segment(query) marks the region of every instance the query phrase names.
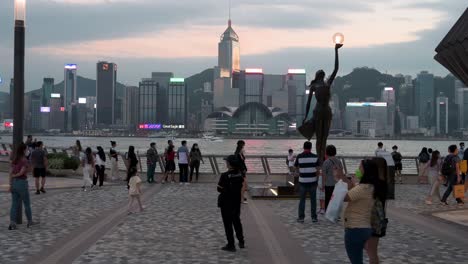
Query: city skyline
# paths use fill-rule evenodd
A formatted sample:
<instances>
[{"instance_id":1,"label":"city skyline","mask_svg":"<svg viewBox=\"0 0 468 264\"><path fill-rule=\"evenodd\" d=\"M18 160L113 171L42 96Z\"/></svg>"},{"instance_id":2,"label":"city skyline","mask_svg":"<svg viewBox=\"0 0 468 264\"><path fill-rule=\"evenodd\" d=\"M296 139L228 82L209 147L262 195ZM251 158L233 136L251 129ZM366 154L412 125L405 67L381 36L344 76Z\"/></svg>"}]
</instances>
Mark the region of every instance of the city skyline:
<instances>
[{"instance_id":1,"label":"city skyline","mask_svg":"<svg viewBox=\"0 0 468 264\"><path fill-rule=\"evenodd\" d=\"M152 1L98 1L61 0L51 1L42 0L28 2L27 31L26 91L39 88L44 76L50 76L60 82L64 63L78 63L80 75L95 78L95 63L100 60L113 61L119 65L119 82L134 86L147 72L169 70L180 76L189 76L217 64L217 44L220 33L225 29L228 17L227 1L199 1L196 6L186 1L175 3L160 3ZM306 68L308 79L322 66L328 74L332 66L332 54L331 35L337 31L343 32L346 38L341 75L349 73L353 68L363 66L373 67L383 72L409 74L414 75L424 69L439 76L449 73L433 60L434 48L465 7L456 1L394 1L390 3L379 1L372 3L363 0L347 3L300 0L290 1L286 4L274 3L266 6L264 1L249 3L245 1L233 1L232 15L233 25L242 43L241 52L242 61L241 68L260 67L271 73L284 73L289 68ZM12 74L12 30L7 26L0 28L0 34L5 37L0 40L0 61L10 62L0 64L0 74L6 81ZM13 3L1 3L1 25L13 25ZM64 23L50 24L51 13ZM0 91L9 91L5 81L0 87ZM82 15L87 15L90 19L82 20ZM375 21L372 27L366 21ZM174 16L164 14L164 9ZM118 32L107 27L118 28ZM120 17L116 21L112 16Z\"/></svg>"}]
</instances>

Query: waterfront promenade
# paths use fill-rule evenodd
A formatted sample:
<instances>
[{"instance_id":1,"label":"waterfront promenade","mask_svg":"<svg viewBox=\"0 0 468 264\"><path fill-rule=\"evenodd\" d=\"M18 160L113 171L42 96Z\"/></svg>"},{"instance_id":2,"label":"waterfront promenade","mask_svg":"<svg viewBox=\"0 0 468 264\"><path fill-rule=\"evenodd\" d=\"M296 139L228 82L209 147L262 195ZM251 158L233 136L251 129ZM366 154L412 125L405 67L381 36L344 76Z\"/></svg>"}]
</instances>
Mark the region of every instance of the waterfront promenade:
<instances>
[{"instance_id":1,"label":"waterfront promenade","mask_svg":"<svg viewBox=\"0 0 468 264\"><path fill-rule=\"evenodd\" d=\"M127 197L126 186L122 183L108 185L99 190L84 192L75 187L78 179L64 179L56 178L45 195L32 195L33 217L41 221L41 225L27 230L23 224L17 231L7 231L10 197L2 185L0 195L0 228L4 229L0 234L2 245L0 249L0 263L282 263L348 263L343 243L343 229L341 225L329 223L321 216L317 225L306 219L305 225L296 223L297 200L250 200L242 209L242 218L245 230L247 248L236 253L227 253L219 250L225 243L224 232L219 211L216 205L216 183L205 183L182 186L171 184L144 185L144 212L130 215L126 213ZM464 248L468 240L468 207L429 205L424 205L424 196L429 186L397 185L397 200L389 203L388 214L390 221L387 237L381 240L382 263L466 263L468 253ZM6 174L1 172L0 177L5 180ZM433 213L448 220L437 217Z\"/></svg>"}]
</instances>

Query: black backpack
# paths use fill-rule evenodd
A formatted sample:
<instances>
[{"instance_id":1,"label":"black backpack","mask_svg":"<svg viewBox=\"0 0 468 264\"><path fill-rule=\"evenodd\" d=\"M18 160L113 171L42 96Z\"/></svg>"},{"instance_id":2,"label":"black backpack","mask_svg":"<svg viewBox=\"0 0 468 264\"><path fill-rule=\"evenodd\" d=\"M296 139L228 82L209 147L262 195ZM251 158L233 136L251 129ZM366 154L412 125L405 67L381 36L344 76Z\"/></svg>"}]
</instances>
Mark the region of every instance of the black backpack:
<instances>
[{"instance_id":1,"label":"black backpack","mask_svg":"<svg viewBox=\"0 0 468 264\"><path fill-rule=\"evenodd\" d=\"M448 177L456 173L456 169L455 165L453 161L453 157L451 156L449 156L444 159L441 170L441 174Z\"/></svg>"},{"instance_id":2,"label":"black backpack","mask_svg":"<svg viewBox=\"0 0 468 264\"><path fill-rule=\"evenodd\" d=\"M426 153L421 153L418 158L419 158L419 162L424 163L428 162L430 159L429 155Z\"/></svg>"}]
</instances>

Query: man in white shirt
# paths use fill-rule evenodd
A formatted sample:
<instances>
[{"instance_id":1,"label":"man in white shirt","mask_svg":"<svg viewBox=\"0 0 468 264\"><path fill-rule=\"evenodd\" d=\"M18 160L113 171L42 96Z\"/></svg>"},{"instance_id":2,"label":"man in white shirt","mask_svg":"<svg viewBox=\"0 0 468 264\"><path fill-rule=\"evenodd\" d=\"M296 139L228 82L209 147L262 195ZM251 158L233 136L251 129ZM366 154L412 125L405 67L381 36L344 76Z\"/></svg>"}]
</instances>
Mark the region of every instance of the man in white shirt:
<instances>
[{"instance_id":1,"label":"man in white shirt","mask_svg":"<svg viewBox=\"0 0 468 264\"><path fill-rule=\"evenodd\" d=\"M180 174L180 185L184 184L184 182L187 186L188 182L188 165L190 161L188 148L186 146L187 142L185 140L183 141L182 142L182 146L178 148L177 154L179 166Z\"/></svg>"}]
</instances>

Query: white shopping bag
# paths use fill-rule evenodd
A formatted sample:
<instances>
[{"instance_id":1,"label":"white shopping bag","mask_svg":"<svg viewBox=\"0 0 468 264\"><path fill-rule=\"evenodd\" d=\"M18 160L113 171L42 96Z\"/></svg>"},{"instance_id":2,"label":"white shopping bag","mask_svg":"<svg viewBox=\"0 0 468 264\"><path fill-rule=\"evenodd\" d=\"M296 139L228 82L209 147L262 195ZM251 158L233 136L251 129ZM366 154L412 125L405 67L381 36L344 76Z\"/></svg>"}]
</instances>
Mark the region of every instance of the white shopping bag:
<instances>
[{"instance_id":1,"label":"white shopping bag","mask_svg":"<svg viewBox=\"0 0 468 264\"><path fill-rule=\"evenodd\" d=\"M336 183L332 196L332 197L329 203L325 216L327 219L335 223L336 223L338 218L340 217L344 202L345 197L348 191L348 184L341 180Z\"/></svg>"}]
</instances>

